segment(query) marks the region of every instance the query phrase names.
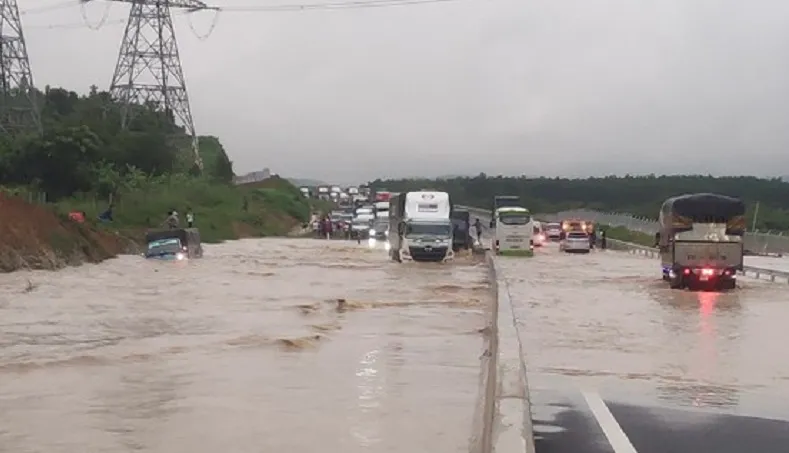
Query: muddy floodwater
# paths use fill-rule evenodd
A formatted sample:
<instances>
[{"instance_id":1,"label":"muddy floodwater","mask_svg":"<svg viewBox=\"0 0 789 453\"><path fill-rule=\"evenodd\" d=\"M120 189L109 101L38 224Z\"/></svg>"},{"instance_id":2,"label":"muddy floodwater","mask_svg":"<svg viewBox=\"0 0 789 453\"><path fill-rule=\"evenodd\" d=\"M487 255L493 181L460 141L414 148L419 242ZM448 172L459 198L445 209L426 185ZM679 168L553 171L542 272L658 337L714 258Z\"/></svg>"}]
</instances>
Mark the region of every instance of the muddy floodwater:
<instances>
[{"instance_id":1,"label":"muddy floodwater","mask_svg":"<svg viewBox=\"0 0 789 453\"><path fill-rule=\"evenodd\" d=\"M266 239L237 241L206 248L206 258L189 262L151 262L133 256L56 272L22 272L0 275L0 452L72 453L77 452L248 453L379 452L466 452L478 393L485 306L490 298L485 265L468 257L452 265L400 265L390 262L382 249L340 241Z\"/></svg>"},{"instance_id":2,"label":"muddy floodwater","mask_svg":"<svg viewBox=\"0 0 789 453\"><path fill-rule=\"evenodd\" d=\"M784 359L789 336L786 323L789 318L789 300L786 284L740 278L738 290L724 293L672 290L661 280L658 260L611 251L574 255L560 253L552 243L529 261L500 260L503 277L507 279L519 319L533 388L554 388L566 386L587 391L600 391L611 397L635 403L648 398L662 405L696 407L722 411L789 417L789 361Z\"/></svg>"}]
</instances>

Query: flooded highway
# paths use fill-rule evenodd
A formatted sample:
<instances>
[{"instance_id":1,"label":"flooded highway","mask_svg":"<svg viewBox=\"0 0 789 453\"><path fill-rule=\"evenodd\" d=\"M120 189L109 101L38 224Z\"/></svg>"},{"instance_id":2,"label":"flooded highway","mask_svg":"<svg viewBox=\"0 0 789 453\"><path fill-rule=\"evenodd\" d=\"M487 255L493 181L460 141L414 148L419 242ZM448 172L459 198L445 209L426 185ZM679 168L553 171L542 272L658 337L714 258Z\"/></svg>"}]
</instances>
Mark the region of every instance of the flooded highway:
<instances>
[{"instance_id":1,"label":"flooded highway","mask_svg":"<svg viewBox=\"0 0 789 453\"><path fill-rule=\"evenodd\" d=\"M752 266L766 269L770 269L785 272L789 272L789 258L779 257L748 256L744 258L744 264L747 266Z\"/></svg>"},{"instance_id":2,"label":"flooded highway","mask_svg":"<svg viewBox=\"0 0 789 453\"><path fill-rule=\"evenodd\" d=\"M292 239L261 239L207 246L205 258L188 262L152 262L131 256L56 272L19 272L0 276L0 452L160 452L174 453L283 451L288 452L467 452L477 403L486 308L490 298L485 265L468 256L451 265L390 263L385 251L347 242Z\"/></svg>"},{"instance_id":3,"label":"flooded highway","mask_svg":"<svg viewBox=\"0 0 789 453\"><path fill-rule=\"evenodd\" d=\"M789 336L784 325L789 316L784 284L741 278L738 289L727 294L670 290L660 278L657 260L615 251L595 252L588 255L561 255L554 244L538 251L532 260L497 258L500 288L504 280L511 296L528 372L536 453L696 453L702 451L737 453L745 449L769 453L786 452L789 444L789 364L781 357Z\"/></svg>"},{"instance_id":4,"label":"flooded highway","mask_svg":"<svg viewBox=\"0 0 789 453\"><path fill-rule=\"evenodd\" d=\"M740 288L730 293L695 292L671 290L660 278L657 260L610 251L579 255L562 254L552 245L538 252L533 260L498 260L508 280L515 308L518 312L532 386L556 388L563 386L608 392L630 401L652 398L655 403L678 407L698 407L784 416L789 415L789 362L778 359L789 339L785 323L789 316L785 285L744 278L739 279Z\"/></svg>"}]
</instances>

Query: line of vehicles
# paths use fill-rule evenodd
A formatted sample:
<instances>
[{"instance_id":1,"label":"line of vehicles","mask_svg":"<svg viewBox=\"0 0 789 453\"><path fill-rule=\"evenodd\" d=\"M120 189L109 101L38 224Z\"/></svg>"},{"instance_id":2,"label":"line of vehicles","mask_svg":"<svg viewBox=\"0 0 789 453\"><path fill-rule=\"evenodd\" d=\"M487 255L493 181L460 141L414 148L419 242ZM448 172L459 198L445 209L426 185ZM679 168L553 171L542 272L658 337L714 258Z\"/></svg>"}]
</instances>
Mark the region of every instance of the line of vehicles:
<instances>
[{"instance_id":1,"label":"line of vehicles","mask_svg":"<svg viewBox=\"0 0 789 453\"><path fill-rule=\"evenodd\" d=\"M336 185L332 186L327 185L314 187L303 186L299 188L300 192L307 198L313 198L333 202L339 204L350 204L354 205L358 203L364 203L370 200L371 190L369 187L363 186L356 187L356 186L344 188Z\"/></svg>"},{"instance_id":2,"label":"line of vehicles","mask_svg":"<svg viewBox=\"0 0 789 453\"><path fill-rule=\"evenodd\" d=\"M707 288L722 290L735 289L737 272L743 269L744 245L743 239L746 229L746 206L741 199L711 193L696 193L666 199L659 212L659 231L655 234L654 246L659 249L662 276L672 288ZM453 259L459 250L473 248L470 213L453 205L449 193L429 190L395 193L382 190L373 193L355 188L356 200L339 203L341 208L331 214L332 221L345 226L340 231L357 240L386 241L390 257L396 261L447 261ZM587 219L565 219L557 223L542 223L533 219L530 212L517 196L494 196L489 227L493 230L491 248L496 254L532 256L534 249L550 241L559 241L559 250L570 253L589 253L596 244L596 224ZM178 261L203 256L198 228L177 228L147 232L145 257Z\"/></svg>"},{"instance_id":3,"label":"line of vehicles","mask_svg":"<svg viewBox=\"0 0 789 453\"><path fill-rule=\"evenodd\" d=\"M742 200L724 195L708 193L697 193L672 197L664 201L659 213L660 230L655 234L654 246L659 249L662 276L673 289L699 289L728 290L736 288L737 272L743 270L744 244L743 237L746 230L746 206ZM496 229L491 248L498 254L531 254L526 252L525 243L530 244L530 249L541 246L548 241L559 241L559 250L569 253L588 253L595 247L597 236L595 223L587 219L566 219L556 223L542 223L531 219L526 209L521 207L517 196L499 196L494 198L490 227Z\"/></svg>"}]
</instances>

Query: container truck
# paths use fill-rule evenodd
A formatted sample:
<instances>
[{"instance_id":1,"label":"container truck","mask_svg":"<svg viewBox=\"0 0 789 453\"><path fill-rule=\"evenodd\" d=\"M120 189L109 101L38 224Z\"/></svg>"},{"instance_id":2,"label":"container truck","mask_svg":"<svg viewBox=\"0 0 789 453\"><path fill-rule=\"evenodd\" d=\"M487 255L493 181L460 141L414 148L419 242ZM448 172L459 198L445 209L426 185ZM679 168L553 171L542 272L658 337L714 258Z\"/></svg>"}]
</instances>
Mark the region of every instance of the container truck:
<instances>
[{"instance_id":1,"label":"container truck","mask_svg":"<svg viewBox=\"0 0 789 453\"><path fill-rule=\"evenodd\" d=\"M400 193L390 199L389 220L389 231L390 257L397 262L410 261L428 261L441 262L450 260L454 258L454 252L452 248L453 236L453 226L451 217L452 207L448 192L436 192L421 191Z\"/></svg>"}]
</instances>

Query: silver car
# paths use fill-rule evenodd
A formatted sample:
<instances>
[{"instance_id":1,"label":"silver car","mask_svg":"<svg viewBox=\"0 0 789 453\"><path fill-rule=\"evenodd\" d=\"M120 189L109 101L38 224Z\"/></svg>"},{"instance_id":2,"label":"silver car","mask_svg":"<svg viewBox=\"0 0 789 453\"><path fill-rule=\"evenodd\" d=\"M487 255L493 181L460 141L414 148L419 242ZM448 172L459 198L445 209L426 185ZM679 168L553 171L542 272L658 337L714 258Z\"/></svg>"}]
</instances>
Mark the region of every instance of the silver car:
<instances>
[{"instance_id":1,"label":"silver car","mask_svg":"<svg viewBox=\"0 0 789 453\"><path fill-rule=\"evenodd\" d=\"M589 253L591 248L590 239L589 235L583 232L568 232L560 243L560 250L566 252L585 253Z\"/></svg>"}]
</instances>

